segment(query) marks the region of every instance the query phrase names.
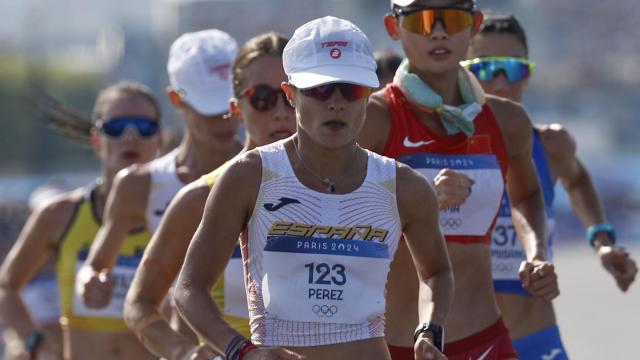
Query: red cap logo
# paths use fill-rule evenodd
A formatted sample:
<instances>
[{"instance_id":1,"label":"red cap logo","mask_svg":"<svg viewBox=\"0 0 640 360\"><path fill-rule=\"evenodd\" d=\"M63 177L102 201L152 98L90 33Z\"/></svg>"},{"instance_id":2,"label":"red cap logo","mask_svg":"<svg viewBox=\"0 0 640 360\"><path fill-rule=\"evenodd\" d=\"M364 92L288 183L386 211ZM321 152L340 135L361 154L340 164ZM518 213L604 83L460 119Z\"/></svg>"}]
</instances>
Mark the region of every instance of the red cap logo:
<instances>
[{"instance_id":1,"label":"red cap logo","mask_svg":"<svg viewBox=\"0 0 640 360\"><path fill-rule=\"evenodd\" d=\"M210 67L209 70L210 73L217 73L218 77L223 81L227 81L229 78L230 69L231 65L227 63L228 64L224 64L216 66Z\"/></svg>"},{"instance_id":2,"label":"red cap logo","mask_svg":"<svg viewBox=\"0 0 640 360\"><path fill-rule=\"evenodd\" d=\"M330 52L330 55L333 59L337 59L341 57L341 50L337 48L333 48Z\"/></svg>"}]
</instances>

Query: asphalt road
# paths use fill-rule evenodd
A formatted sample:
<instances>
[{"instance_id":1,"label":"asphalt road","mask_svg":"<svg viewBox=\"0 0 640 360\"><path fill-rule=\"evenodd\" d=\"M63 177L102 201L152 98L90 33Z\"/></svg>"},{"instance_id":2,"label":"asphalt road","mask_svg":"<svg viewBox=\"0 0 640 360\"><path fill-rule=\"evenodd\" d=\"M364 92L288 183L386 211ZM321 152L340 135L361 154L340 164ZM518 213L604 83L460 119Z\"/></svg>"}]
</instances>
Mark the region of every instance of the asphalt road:
<instances>
[{"instance_id":1,"label":"asphalt road","mask_svg":"<svg viewBox=\"0 0 640 360\"><path fill-rule=\"evenodd\" d=\"M555 258L561 291L559 298L554 301L558 322L565 347L571 359L586 360L594 359L619 360L640 360L640 285L637 280L626 293L622 293L617 287L612 277L603 269L593 251L587 246L566 246L556 247ZM640 245L629 249L637 263L640 259Z\"/></svg>"}]
</instances>

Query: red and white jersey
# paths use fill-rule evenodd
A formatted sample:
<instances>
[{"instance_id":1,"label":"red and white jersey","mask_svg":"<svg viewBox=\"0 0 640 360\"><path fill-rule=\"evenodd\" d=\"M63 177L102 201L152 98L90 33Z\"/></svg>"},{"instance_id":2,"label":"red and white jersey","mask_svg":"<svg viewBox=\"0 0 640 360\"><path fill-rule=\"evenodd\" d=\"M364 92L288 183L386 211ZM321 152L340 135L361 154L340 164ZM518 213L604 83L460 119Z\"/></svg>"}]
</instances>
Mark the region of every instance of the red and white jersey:
<instances>
[{"instance_id":1,"label":"red and white jersey","mask_svg":"<svg viewBox=\"0 0 640 360\"><path fill-rule=\"evenodd\" d=\"M472 188L472 192L465 204L444 209L440 213L440 225L446 241L464 243L490 243L490 231L493 226L501 201L505 185L505 179L508 163L508 157L500 129L490 108L486 103L474 121L475 130L472 136L468 137L462 132L449 136L444 136L434 132L424 124L413 110L397 85L391 83L383 90L391 115L391 126L383 154L406 164L423 174L431 182L441 169L447 168L461 172L474 179L475 183Z\"/></svg>"},{"instance_id":2,"label":"red and white jersey","mask_svg":"<svg viewBox=\"0 0 640 360\"><path fill-rule=\"evenodd\" d=\"M265 346L315 346L348 342L384 336L385 287L390 264L398 245L401 229L396 197L396 161L368 151L367 173L363 184L356 190L347 194L333 194L317 192L304 186L295 175L282 141L258 149L262 162L262 180L255 207L241 242L253 343Z\"/></svg>"}]
</instances>

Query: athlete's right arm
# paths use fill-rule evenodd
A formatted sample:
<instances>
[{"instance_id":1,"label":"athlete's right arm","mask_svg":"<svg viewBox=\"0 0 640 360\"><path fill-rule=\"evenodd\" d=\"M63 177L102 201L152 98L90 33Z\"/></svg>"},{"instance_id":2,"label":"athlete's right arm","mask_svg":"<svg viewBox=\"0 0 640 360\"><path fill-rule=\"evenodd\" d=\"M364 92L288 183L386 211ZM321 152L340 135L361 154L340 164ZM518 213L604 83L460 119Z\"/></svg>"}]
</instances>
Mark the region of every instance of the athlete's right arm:
<instances>
[{"instance_id":1,"label":"athlete's right arm","mask_svg":"<svg viewBox=\"0 0 640 360\"><path fill-rule=\"evenodd\" d=\"M454 281L451 264L445 242L440 230L438 218L439 213L436 195L426 179L421 175L405 165L399 164L397 171L397 178L396 189L398 201L398 207L402 223L404 236L414 262L420 280L419 303L419 314L420 322L434 322L438 324L443 324L453 299ZM425 334L420 336L414 347L416 359L444 359L443 355L435 350L431 339ZM413 323L406 326L414 326Z\"/></svg>"},{"instance_id":2,"label":"athlete's right arm","mask_svg":"<svg viewBox=\"0 0 640 360\"><path fill-rule=\"evenodd\" d=\"M254 150L237 159L218 180L207 200L202 220L188 248L187 255L176 286L175 299L178 310L182 316L203 340L222 354L232 339L240 334L231 327L224 319L221 311L214 302L209 291L222 274L240 234L252 214L260 186L262 174L261 158ZM270 358L295 359L299 357L289 357L283 348L261 348L249 352L244 358L248 360L264 353L271 354Z\"/></svg>"},{"instance_id":3,"label":"athlete's right arm","mask_svg":"<svg viewBox=\"0 0 640 360\"><path fill-rule=\"evenodd\" d=\"M105 206L101 226L92 245L87 258L77 276L76 291L82 298L86 306L90 308L102 308L108 305L112 290L111 271L116 261L119 250L130 230L137 226L145 225L145 213L150 184L150 175L144 166L134 165L126 169L121 170L116 176Z\"/></svg>"},{"instance_id":4,"label":"athlete's right arm","mask_svg":"<svg viewBox=\"0 0 640 360\"><path fill-rule=\"evenodd\" d=\"M365 122L359 133L357 141L360 146L376 153L383 154L384 150L391 126L391 117L388 105L384 97L383 91L380 90L370 96L366 111L366 117Z\"/></svg>"},{"instance_id":5,"label":"athlete's right arm","mask_svg":"<svg viewBox=\"0 0 640 360\"><path fill-rule=\"evenodd\" d=\"M171 360L183 358L198 347L197 342L187 338L173 330L160 313L159 308L181 268L189 243L199 224L210 188L203 180L196 180L180 190L170 204L147 248L128 291L124 308L125 321L147 348L155 354ZM215 357L213 350L207 346L203 351L209 350L209 359Z\"/></svg>"},{"instance_id":6,"label":"athlete's right arm","mask_svg":"<svg viewBox=\"0 0 640 360\"><path fill-rule=\"evenodd\" d=\"M0 269L0 318L9 338L15 342L6 346L25 352L23 341L27 336L38 329L37 324L33 321L25 304L20 297L20 290L30 281L48 257L53 255L67 225L72 219L78 202L82 198L79 190L66 194L33 212L22 230L17 241L5 259Z\"/></svg>"}]
</instances>

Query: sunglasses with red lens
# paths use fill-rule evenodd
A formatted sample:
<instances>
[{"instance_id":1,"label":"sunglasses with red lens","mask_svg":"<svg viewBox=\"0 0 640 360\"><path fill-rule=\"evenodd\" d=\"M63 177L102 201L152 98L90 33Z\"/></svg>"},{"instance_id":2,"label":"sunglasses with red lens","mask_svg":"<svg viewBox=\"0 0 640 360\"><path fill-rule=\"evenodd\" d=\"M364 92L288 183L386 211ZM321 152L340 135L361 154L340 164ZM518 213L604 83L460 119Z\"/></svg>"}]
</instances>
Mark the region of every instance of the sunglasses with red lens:
<instances>
[{"instance_id":1,"label":"sunglasses with red lens","mask_svg":"<svg viewBox=\"0 0 640 360\"><path fill-rule=\"evenodd\" d=\"M244 90L239 97L247 96L250 104L256 111L263 112L269 111L275 107L277 103L279 94L286 105L291 108L292 108L283 90L279 88L275 89L267 85L261 84Z\"/></svg>"},{"instance_id":2,"label":"sunglasses with red lens","mask_svg":"<svg viewBox=\"0 0 640 360\"><path fill-rule=\"evenodd\" d=\"M305 89L300 89L300 91L303 95L322 101L328 100L333 94L336 89L338 89L344 99L350 102L361 99L371 94L372 90L371 88L355 84L345 83L332 83Z\"/></svg>"}]
</instances>

